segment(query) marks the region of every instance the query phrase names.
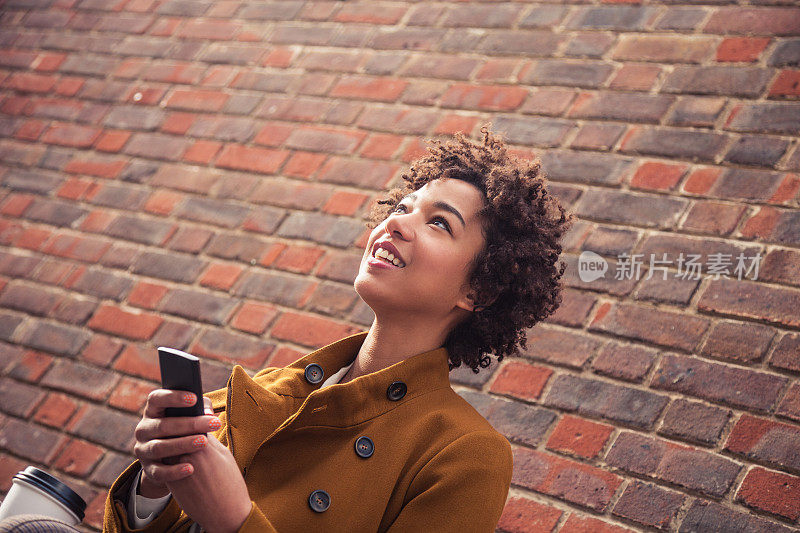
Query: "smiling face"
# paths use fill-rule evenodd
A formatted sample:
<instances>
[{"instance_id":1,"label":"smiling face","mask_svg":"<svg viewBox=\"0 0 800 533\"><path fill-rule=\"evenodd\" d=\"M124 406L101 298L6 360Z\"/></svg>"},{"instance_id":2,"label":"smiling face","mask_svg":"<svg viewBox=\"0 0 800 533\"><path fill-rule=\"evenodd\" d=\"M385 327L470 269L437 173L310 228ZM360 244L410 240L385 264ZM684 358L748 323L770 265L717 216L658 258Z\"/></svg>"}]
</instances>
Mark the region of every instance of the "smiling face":
<instances>
[{"instance_id":1,"label":"smiling face","mask_svg":"<svg viewBox=\"0 0 800 533\"><path fill-rule=\"evenodd\" d=\"M403 313L458 321L473 307L469 298L469 273L472 262L486 244L478 212L484 204L485 198L480 190L467 182L456 179L435 179L401 200L394 211L371 232L354 285L357 293L377 314L395 315ZM396 265L379 256L386 254L380 248L392 253Z\"/></svg>"}]
</instances>

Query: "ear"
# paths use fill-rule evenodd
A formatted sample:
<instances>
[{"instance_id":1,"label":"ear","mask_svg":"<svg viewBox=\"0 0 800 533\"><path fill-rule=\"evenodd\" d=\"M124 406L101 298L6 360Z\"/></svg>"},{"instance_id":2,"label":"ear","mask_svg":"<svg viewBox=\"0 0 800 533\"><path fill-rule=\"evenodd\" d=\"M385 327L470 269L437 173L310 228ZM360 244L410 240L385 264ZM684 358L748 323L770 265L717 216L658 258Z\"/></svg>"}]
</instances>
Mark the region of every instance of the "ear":
<instances>
[{"instance_id":1,"label":"ear","mask_svg":"<svg viewBox=\"0 0 800 533\"><path fill-rule=\"evenodd\" d=\"M474 295L467 292L456 302L456 307L463 309L470 312L476 312L481 310L492 303L484 305L477 304L474 300Z\"/></svg>"}]
</instances>

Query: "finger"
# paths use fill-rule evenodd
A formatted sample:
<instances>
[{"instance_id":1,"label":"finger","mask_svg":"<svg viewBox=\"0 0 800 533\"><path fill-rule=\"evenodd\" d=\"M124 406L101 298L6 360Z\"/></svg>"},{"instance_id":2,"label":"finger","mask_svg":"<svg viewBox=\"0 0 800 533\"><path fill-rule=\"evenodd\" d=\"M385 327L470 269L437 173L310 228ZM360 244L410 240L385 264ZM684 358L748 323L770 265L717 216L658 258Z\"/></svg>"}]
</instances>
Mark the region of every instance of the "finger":
<instances>
[{"instance_id":1,"label":"finger","mask_svg":"<svg viewBox=\"0 0 800 533\"><path fill-rule=\"evenodd\" d=\"M164 389L154 389L148 396L144 414L148 418L159 418L164 417L164 412L167 407L191 407L197 403L197 399L196 395L190 392Z\"/></svg>"},{"instance_id":2,"label":"finger","mask_svg":"<svg viewBox=\"0 0 800 533\"><path fill-rule=\"evenodd\" d=\"M194 473L194 469L193 465L187 462L181 462L174 465L168 465L161 463L150 463L143 467L147 476L155 483L163 484L176 481L190 476Z\"/></svg>"},{"instance_id":3,"label":"finger","mask_svg":"<svg viewBox=\"0 0 800 533\"><path fill-rule=\"evenodd\" d=\"M222 426L221 421L218 417L211 415L203 415L195 417L176 417L154 418L144 418L140 421L135 430L135 438L137 442L143 443L155 439L172 438L190 435L204 434L211 431L218 431Z\"/></svg>"},{"instance_id":4,"label":"finger","mask_svg":"<svg viewBox=\"0 0 800 533\"><path fill-rule=\"evenodd\" d=\"M212 402L209 398L205 397L203 398L204 404L204 410L205 414L213 415L213 407Z\"/></svg>"},{"instance_id":5,"label":"finger","mask_svg":"<svg viewBox=\"0 0 800 533\"><path fill-rule=\"evenodd\" d=\"M159 461L163 462L163 458L194 453L205 448L208 443L206 435L191 435L185 437L165 439L156 439L141 443L137 443L134 447L134 455L141 461Z\"/></svg>"}]
</instances>

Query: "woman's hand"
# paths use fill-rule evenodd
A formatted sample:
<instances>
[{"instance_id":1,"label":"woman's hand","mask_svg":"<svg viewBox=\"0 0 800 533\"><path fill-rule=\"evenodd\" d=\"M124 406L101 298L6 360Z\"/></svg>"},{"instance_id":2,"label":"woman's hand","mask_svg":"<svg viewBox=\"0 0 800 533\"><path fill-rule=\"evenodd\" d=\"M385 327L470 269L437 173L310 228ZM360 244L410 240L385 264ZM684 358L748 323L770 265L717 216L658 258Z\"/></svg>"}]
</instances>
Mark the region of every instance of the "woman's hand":
<instances>
[{"instance_id":1,"label":"woman's hand","mask_svg":"<svg viewBox=\"0 0 800 533\"><path fill-rule=\"evenodd\" d=\"M168 488L182 509L208 533L224 533L238 531L249 515L252 505L246 485L234 458L228 449L217 440L214 435L208 434L208 444L202 450L185 458L193 467L193 474L178 480L167 482Z\"/></svg>"},{"instance_id":2,"label":"woman's hand","mask_svg":"<svg viewBox=\"0 0 800 533\"><path fill-rule=\"evenodd\" d=\"M164 417L164 410L168 407L183 407L194 405L196 398L194 394L188 392L157 389L149 394L143 416L135 430L134 454L142 465L143 469L140 492L143 496L153 498L165 496L170 492L166 484L192 475L194 466L186 459L207 447L208 439L204 433L218 430L221 426L220 420L211 414L194 417ZM175 464L165 464L164 458L179 456L179 461ZM210 403L205 397L204 401Z\"/></svg>"}]
</instances>

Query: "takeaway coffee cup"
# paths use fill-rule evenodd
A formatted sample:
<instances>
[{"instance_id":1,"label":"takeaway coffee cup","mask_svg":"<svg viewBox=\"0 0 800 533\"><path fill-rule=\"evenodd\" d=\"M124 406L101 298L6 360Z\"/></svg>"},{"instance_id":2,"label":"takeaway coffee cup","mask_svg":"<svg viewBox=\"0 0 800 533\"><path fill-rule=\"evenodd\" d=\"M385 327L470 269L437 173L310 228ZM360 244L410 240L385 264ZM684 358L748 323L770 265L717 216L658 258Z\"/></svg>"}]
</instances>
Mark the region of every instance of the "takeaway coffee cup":
<instances>
[{"instance_id":1,"label":"takeaway coffee cup","mask_svg":"<svg viewBox=\"0 0 800 533\"><path fill-rule=\"evenodd\" d=\"M0 521L12 516L21 515L42 515L54 518L70 525L76 525L82 521L85 515L86 503L82 498L65 484L47 473L37 468L30 466L14 476L11 488L0 506Z\"/></svg>"}]
</instances>

